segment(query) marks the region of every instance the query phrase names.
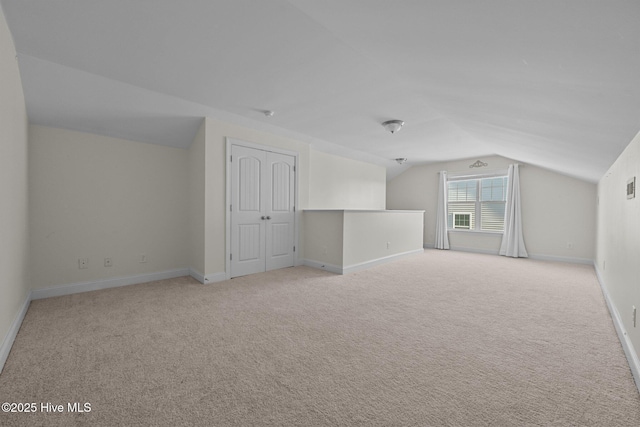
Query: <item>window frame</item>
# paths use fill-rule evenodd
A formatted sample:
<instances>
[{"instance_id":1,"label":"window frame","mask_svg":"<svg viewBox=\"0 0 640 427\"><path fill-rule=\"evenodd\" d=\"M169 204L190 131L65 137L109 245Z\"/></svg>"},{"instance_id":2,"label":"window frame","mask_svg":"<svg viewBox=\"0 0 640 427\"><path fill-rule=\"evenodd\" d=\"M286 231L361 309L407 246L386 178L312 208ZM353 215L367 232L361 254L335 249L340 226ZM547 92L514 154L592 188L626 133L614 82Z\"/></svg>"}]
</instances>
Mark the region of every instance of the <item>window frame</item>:
<instances>
[{"instance_id":1,"label":"window frame","mask_svg":"<svg viewBox=\"0 0 640 427\"><path fill-rule=\"evenodd\" d=\"M471 230L471 214L467 212L452 212L453 217L452 220L453 229L458 230ZM467 216L468 218L468 226L456 226L456 216Z\"/></svg>"},{"instance_id":2,"label":"window frame","mask_svg":"<svg viewBox=\"0 0 640 427\"><path fill-rule=\"evenodd\" d=\"M488 230L482 230L482 220L481 211L482 203L481 198L482 184L481 186L482 179L497 178L507 178L507 186L508 184L508 170L500 170L481 174L466 175L462 174L451 174L447 176L447 198L446 202L447 208L447 215L457 213L454 211L449 212L449 194L448 196L449 183L455 181L460 181L477 180L476 185L476 200L474 201L475 207L474 213L475 217L473 221L474 223L474 228L456 228L454 223L455 217L452 218L452 228L449 227L447 217L447 232L453 232L474 233L479 234L500 235L504 234L504 228L502 231ZM505 207L506 205L506 196L505 198Z\"/></svg>"}]
</instances>

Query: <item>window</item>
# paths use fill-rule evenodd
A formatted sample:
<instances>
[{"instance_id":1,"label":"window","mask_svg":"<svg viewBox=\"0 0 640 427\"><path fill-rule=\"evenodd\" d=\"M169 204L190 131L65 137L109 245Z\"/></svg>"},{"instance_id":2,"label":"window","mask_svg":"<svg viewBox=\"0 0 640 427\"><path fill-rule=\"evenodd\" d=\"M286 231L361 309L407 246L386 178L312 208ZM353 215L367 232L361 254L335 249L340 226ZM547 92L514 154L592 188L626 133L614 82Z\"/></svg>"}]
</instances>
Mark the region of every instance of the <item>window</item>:
<instances>
[{"instance_id":1,"label":"window","mask_svg":"<svg viewBox=\"0 0 640 427\"><path fill-rule=\"evenodd\" d=\"M469 213L460 213L456 212L454 213L453 214L453 228L460 229L470 229L471 219L471 214Z\"/></svg>"},{"instance_id":2,"label":"window","mask_svg":"<svg viewBox=\"0 0 640 427\"><path fill-rule=\"evenodd\" d=\"M490 177L481 177L470 179L448 180L448 229L497 232L502 232L504 228L504 219L507 185L507 176L494 176Z\"/></svg>"}]
</instances>

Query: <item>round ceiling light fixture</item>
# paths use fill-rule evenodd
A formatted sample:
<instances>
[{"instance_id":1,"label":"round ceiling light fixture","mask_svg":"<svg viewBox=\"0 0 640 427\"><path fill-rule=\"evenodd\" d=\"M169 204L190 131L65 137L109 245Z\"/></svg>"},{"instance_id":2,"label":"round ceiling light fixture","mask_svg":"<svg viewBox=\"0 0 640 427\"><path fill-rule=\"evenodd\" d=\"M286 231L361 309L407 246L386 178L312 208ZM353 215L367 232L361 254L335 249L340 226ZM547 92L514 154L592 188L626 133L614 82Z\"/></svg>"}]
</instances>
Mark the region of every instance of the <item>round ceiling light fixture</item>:
<instances>
[{"instance_id":1,"label":"round ceiling light fixture","mask_svg":"<svg viewBox=\"0 0 640 427\"><path fill-rule=\"evenodd\" d=\"M404 121L400 120L390 120L383 122L382 125L386 130L393 134L394 133L400 130L404 124Z\"/></svg>"},{"instance_id":2,"label":"round ceiling light fixture","mask_svg":"<svg viewBox=\"0 0 640 427\"><path fill-rule=\"evenodd\" d=\"M407 160L407 158L395 158L394 160L399 164L401 165L402 164L406 162Z\"/></svg>"}]
</instances>

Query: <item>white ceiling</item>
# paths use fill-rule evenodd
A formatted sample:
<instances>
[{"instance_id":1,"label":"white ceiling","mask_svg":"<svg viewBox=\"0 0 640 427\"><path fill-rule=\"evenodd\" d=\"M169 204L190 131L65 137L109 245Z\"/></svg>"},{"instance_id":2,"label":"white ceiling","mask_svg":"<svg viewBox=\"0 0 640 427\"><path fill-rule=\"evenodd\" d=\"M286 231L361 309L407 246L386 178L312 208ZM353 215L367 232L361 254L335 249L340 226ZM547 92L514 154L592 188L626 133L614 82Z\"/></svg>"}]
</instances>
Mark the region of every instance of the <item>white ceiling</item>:
<instances>
[{"instance_id":1,"label":"white ceiling","mask_svg":"<svg viewBox=\"0 0 640 427\"><path fill-rule=\"evenodd\" d=\"M518 0L455 1L451 0L82 0L0 0L17 48L30 122L180 147L189 146L204 115L301 139L320 149L388 166L389 177L404 169L391 160L397 157L409 157L408 165L496 154L596 182L640 129L640 3L636 0ZM379 125L388 119L404 119L406 127L392 136ZM261 114L266 109L277 111L270 119Z\"/></svg>"}]
</instances>

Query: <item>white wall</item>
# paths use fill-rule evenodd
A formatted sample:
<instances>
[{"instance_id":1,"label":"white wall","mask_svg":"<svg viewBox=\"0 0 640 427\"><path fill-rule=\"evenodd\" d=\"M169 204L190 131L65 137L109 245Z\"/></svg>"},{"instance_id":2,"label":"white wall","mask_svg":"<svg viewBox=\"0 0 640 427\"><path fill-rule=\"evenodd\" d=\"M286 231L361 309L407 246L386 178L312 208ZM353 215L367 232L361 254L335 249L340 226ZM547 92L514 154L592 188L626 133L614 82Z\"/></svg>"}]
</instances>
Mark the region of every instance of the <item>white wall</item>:
<instances>
[{"instance_id":1,"label":"white wall","mask_svg":"<svg viewBox=\"0 0 640 427\"><path fill-rule=\"evenodd\" d=\"M524 165L520 170L520 179L522 198L524 241L530 256L547 257L587 263L595 257L596 201L596 185L530 165ZM489 165L483 168L470 169L469 165L478 159L469 159L418 166L413 166L387 184L387 209L425 209L424 243L428 246L434 246L435 220L435 211L437 203L438 172L445 169L449 174L460 173L482 173L507 169L509 164L515 161L498 156L490 156L480 159ZM449 232L451 248L498 253L502 236L493 234L475 234L460 232Z\"/></svg>"},{"instance_id":2,"label":"white wall","mask_svg":"<svg viewBox=\"0 0 640 427\"><path fill-rule=\"evenodd\" d=\"M385 198L386 172L382 167L323 153L313 152L307 144L288 138L236 125L211 118L205 118L205 194L204 269L203 273L207 276L218 275L225 272L226 256L226 139L230 138L276 148L297 152L299 156L298 175L298 211L309 208L311 203L311 194L315 195L313 200L314 208L321 209L335 208L339 204L340 208L369 209L384 209ZM297 217L301 221L300 230L299 258L304 260L304 227L302 216Z\"/></svg>"},{"instance_id":3,"label":"white wall","mask_svg":"<svg viewBox=\"0 0 640 427\"><path fill-rule=\"evenodd\" d=\"M199 276L204 276L205 268L205 200L206 178L205 149L205 140L206 120L203 119L201 126L188 151L189 185L188 191L189 195L189 267ZM199 280L204 281L204 277L199 277Z\"/></svg>"},{"instance_id":4,"label":"white wall","mask_svg":"<svg viewBox=\"0 0 640 427\"><path fill-rule=\"evenodd\" d=\"M283 149L298 152L299 156L298 174L299 184L299 202L298 210L303 209L308 206L309 182L309 148L307 144L283 137L247 128L210 118L206 118L205 138L206 142L205 155L206 168L205 211L205 264L203 273L207 276L217 274L225 273L226 253L226 137ZM301 241L300 247L304 246Z\"/></svg>"},{"instance_id":5,"label":"white wall","mask_svg":"<svg viewBox=\"0 0 640 427\"><path fill-rule=\"evenodd\" d=\"M347 211L344 215L344 248L343 265L347 268L371 261L423 249L421 236L423 212L361 212Z\"/></svg>"},{"instance_id":6,"label":"white wall","mask_svg":"<svg viewBox=\"0 0 640 427\"><path fill-rule=\"evenodd\" d=\"M361 209L384 210L386 205L386 168L380 166L367 163L317 151L312 149L310 153L310 172L309 209Z\"/></svg>"},{"instance_id":7,"label":"white wall","mask_svg":"<svg viewBox=\"0 0 640 427\"><path fill-rule=\"evenodd\" d=\"M28 125L24 97L14 44L0 5L0 194L0 371L13 339L9 336L12 323L18 316L29 294L28 265L28 245L27 146Z\"/></svg>"},{"instance_id":8,"label":"white wall","mask_svg":"<svg viewBox=\"0 0 640 427\"><path fill-rule=\"evenodd\" d=\"M335 210L322 212L304 211L305 224L304 233L306 238L304 251L306 259L321 264L326 264L338 269L343 267L344 229L344 210Z\"/></svg>"},{"instance_id":9,"label":"white wall","mask_svg":"<svg viewBox=\"0 0 640 427\"><path fill-rule=\"evenodd\" d=\"M84 133L31 125L29 133L29 151L30 245L31 251L30 268L33 288L45 288L61 285L158 272L188 267L189 235L188 150L124 140ZM81 270L78 266L78 258L89 258L89 268ZM113 259L113 267L104 267L104 260L107 256ZM146 254L147 263L140 263L140 254Z\"/></svg>"},{"instance_id":10,"label":"white wall","mask_svg":"<svg viewBox=\"0 0 640 427\"><path fill-rule=\"evenodd\" d=\"M520 171L522 198L522 217L524 225L524 237L528 252L533 256L548 256L582 260L592 263L595 258L595 250L597 214L597 185L595 184L555 173L548 170L525 164ZM574 246L569 249L568 244Z\"/></svg>"},{"instance_id":11,"label":"white wall","mask_svg":"<svg viewBox=\"0 0 640 427\"><path fill-rule=\"evenodd\" d=\"M422 239L423 215L421 211L347 210L306 210L304 214L305 220L305 233L308 239L305 243L306 264L338 273L348 273L418 251L422 251L423 246Z\"/></svg>"},{"instance_id":12,"label":"white wall","mask_svg":"<svg viewBox=\"0 0 640 427\"><path fill-rule=\"evenodd\" d=\"M627 333L627 339L632 343L636 353L640 348L640 316L638 320L638 326L633 328L632 315L632 305L640 310L640 196L639 192L634 199L626 199L626 181L635 176L637 185L640 181L640 134L638 134L614 163L598 184L598 217L596 266L617 312Z\"/></svg>"},{"instance_id":13,"label":"white wall","mask_svg":"<svg viewBox=\"0 0 640 427\"><path fill-rule=\"evenodd\" d=\"M297 152L299 156L299 211L308 207L310 193L322 194L332 187L340 195L336 198L316 197L316 203L324 209L339 200L350 201L352 207L363 209L384 204L385 168L321 153L314 157L316 164L315 185L310 184L310 152L308 144L212 119L206 117L190 148L186 150L40 126L31 126L30 151L31 178L30 197L32 202L31 235L33 282L35 289L191 267L197 275L206 277L225 273L226 258L225 232L226 226L226 137ZM78 269L77 258L89 258L89 269ZM113 257L114 267L104 267L104 257ZM304 235L302 231L299 258L304 258ZM340 182L320 179L331 175L340 177ZM138 261L143 252L149 261L143 264Z\"/></svg>"}]
</instances>

